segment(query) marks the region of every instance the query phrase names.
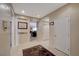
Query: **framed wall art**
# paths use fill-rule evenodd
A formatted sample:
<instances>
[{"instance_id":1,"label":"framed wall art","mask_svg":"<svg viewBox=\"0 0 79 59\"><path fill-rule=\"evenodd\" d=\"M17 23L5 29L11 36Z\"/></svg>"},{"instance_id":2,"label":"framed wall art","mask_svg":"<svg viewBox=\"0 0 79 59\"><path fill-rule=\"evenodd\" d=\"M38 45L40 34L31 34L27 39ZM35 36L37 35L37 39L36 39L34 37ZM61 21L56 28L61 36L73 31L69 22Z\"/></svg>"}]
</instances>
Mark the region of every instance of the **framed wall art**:
<instances>
[{"instance_id":1,"label":"framed wall art","mask_svg":"<svg viewBox=\"0 0 79 59\"><path fill-rule=\"evenodd\" d=\"M28 23L26 22L18 22L18 29L27 29L28 27Z\"/></svg>"}]
</instances>

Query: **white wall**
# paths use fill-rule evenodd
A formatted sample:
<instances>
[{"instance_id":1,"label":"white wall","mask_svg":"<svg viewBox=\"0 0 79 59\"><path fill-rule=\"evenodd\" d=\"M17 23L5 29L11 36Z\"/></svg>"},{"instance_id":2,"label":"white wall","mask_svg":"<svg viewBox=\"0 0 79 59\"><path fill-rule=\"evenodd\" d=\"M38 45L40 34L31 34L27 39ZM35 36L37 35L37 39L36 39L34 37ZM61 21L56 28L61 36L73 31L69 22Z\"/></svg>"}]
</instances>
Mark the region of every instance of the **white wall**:
<instances>
[{"instance_id":1,"label":"white wall","mask_svg":"<svg viewBox=\"0 0 79 59\"><path fill-rule=\"evenodd\" d=\"M78 17L79 13L79 4L70 4L66 5L61 8L50 14L50 22L55 20L59 17L62 17L60 18L64 20L63 17L65 17L69 19L70 21L70 55L79 55L78 49L79 51L79 45L78 47L79 43L79 25L78 27L79 23L79 15ZM50 26L50 41L51 45L50 43L51 47L54 47L52 46L54 43L54 37L55 35L54 34L55 30L54 32L54 27L52 26Z\"/></svg>"},{"instance_id":2,"label":"white wall","mask_svg":"<svg viewBox=\"0 0 79 59\"><path fill-rule=\"evenodd\" d=\"M1 56L5 56L10 55L10 22L9 22L11 19L11 15L10 17L11 12L10 14L10 9L5 9L1 7L0 8L0 54ZM7 22L7 26L6 24L7 28L6 30L3 30L3 20ZM6 3L5 5L7 6ZM1 5L1 4L0 3L0 5Z\"/></svg>"},{"instance_id":3,"label":"white wall","mask_svg":"<svg viewBox=\"0 0 79 59\"><path fill-rule=\"evenodd\" d=\"M50 18L46 17L42 19L41 19L39 23L39 39L44 40L49 40L49 19Z\"/></svg>"},{"instance_id":4,"label":"white wall","mask_svg":"<svg viewBox=\"0 0 79 59\"><path fill-rule=\"evenodd\" d=\"M72 4L71 7L71 11L72 11L71 15L71 19L70 24L71 24L70 28L71 36L70 34L71 40L71 55L78 55L79 57L79 50L78 52L79 48L79 45L78 47L79 43L79 4Z\"/></svg>"},{"instance_id":5,"label":"white wall","mask_svg":"<svg viewBox=\"0 0 79 59\"><path fill-rule=\"evenodd\" d=\"M50 15L50 22L54 21L55 22L56 20L60 20L61 21L61 20L64 20L63 22L67 20L70 20L70 8L66 7L65 8L61 9L58 10L51 15ZM56 47L58 50L61 50L57 48L55 42L56 41L57 35L55 34L56 32L55 31L59 29L55 29L54 25L50 25L50 47L55 48ZM66 47L67 44L64 44L62 45L63 47L61 49L64 49L62 52L64 52L65 49L64 49ZM61 27L57 27L62 30L63 33L63 31ZM62 35L61 33L58 33L58 34ZM70 37L68 36L68 38L70 40ZM65 43L67 40L64 41ZM69 46L71 45L69 44ZM59 40L60 43L60 40ZM64 33L66 33L64 32ZM61 42L62 43L62 41ZM69 42L69 43L71 43ZM59 24L60 25L60 24ZM63 25L63 24L62 24ZM65 37L65 36L64 36ZM62 37L63 38L63 37ZM58 42L58 41L57 41ZM64 45L64 46L63 45ZM61 47L61 46L60 47ZM68 46L67 47L68 47Z\"/></svg>"},{"instance_id":6,"label":"white wall","mask_svg":"<svg viewBox=\"0 0 79 59\"><path fill-rule=\"evenodd\" d=\"M26 20L21 19L17 19L20 17L16 16L16 44L18 45L27 43L30 39L30 29L29 24L30 18L26 18ZM18 22L27 22L28 27L26 28L28 29L18 29Z\"/></svg>"}]
</instances>

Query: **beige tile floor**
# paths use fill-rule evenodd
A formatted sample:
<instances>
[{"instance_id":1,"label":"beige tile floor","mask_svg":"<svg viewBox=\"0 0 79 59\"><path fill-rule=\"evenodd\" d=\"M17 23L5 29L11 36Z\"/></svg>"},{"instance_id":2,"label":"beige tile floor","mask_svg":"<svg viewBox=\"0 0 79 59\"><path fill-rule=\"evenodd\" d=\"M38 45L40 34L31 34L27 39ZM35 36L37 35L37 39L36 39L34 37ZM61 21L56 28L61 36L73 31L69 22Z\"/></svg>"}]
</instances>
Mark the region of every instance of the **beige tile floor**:
<instances>
[{"instance_id":1,"label":"beige tile floor","mask_svg":"<svg viewBox=\"0 0 79 59\"><path fill-rule=\"evenodd\" d=\"M41 45L50 51L57 56L65 56L67 55L53 48L50 48L49 44L49 40L41 40L43 41L38 40L34 40L34 41L27 42L24 44L18 44L20 45L12 48L11 49L11 56L23 56L22 51L24 49L32 47L32 46Z\"/></svg>"}]
</instances>

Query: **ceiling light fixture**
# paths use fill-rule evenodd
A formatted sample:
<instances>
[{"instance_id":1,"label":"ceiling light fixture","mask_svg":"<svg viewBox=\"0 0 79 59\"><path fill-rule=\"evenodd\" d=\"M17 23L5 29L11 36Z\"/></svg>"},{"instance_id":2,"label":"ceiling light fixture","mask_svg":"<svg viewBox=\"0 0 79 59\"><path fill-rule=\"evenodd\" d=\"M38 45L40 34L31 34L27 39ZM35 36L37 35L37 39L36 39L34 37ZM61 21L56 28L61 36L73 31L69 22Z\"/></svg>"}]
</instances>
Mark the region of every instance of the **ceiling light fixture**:
<instances>
[{"instance_id":1,"label":"ceiling light fixture","mask_svg":"<svg viewBox=\"0 0 79 59\"><path fill-rule=\"evenodd\" d=\"M24 13L24 10L21 12Z\"/></svg>"},{"instance_id":2,"label":"ceiling light fixture","mask_svg":"<svg viewBox=\"0 0 79 59\"><path fill-rule=\"evenodd\" d=\"M4 9L9 9L9 7L7 5L3 4L1 4L0 7Z\"/></svg>"}]
</instances>

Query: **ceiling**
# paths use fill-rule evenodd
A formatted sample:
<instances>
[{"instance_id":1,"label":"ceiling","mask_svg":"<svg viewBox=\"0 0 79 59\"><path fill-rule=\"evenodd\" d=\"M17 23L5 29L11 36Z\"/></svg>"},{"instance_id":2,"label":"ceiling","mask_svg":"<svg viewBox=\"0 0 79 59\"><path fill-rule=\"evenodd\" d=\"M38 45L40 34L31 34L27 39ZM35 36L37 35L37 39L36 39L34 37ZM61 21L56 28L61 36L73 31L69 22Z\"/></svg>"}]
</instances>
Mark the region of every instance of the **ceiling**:
<instances>
[{"instance_id":1,"label":"ceiling","mask_svg":"<svg viewBox=\"0 0 79 59\"><path fill-rule=\"evenodd\" d=\"M40 18L45 16L46 15L52 12L61 7L65 5L67 3L13 3L12 5L15 13L28 16Z\"/></svg>"},{"instance_id":2,"label":"ceiling","mask_svg":"<svg viewBox=\"0 0 79 59\"><path fill-rule=\"evenodd\" d=\"M8 4L2 3L0 3L0 21L1 19L6 20L10 17L11 17L10 5L9 7Z\"/></svg>"}]
</instances>

